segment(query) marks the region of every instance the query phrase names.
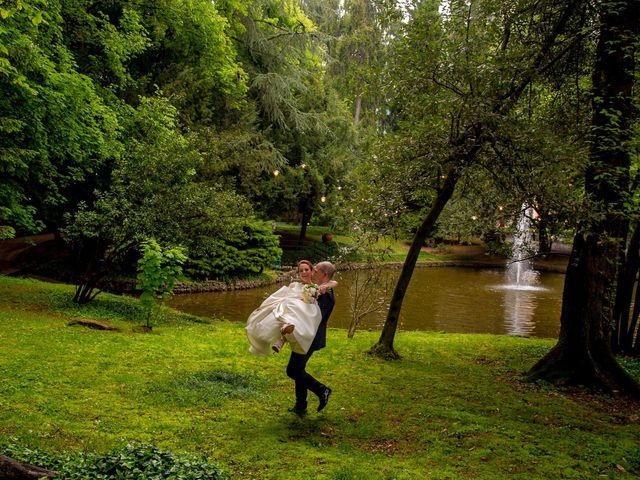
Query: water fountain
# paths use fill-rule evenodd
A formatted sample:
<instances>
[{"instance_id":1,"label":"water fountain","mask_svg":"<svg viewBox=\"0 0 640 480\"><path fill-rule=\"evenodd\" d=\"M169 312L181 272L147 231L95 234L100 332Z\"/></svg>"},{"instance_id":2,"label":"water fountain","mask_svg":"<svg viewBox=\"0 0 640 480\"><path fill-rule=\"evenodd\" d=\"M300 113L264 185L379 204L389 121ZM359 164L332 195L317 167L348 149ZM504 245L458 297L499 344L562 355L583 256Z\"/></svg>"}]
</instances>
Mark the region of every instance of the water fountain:
<instances>
[{"instance_id":1,"label":"water fountain","mask_svg":"<svg viewBox=\"0 0 640 480\"><path fill-rule=\"evenodd\" d=\"M532 237L531 233L530 224L533 212L533 208L527 204L523 204L520 216L514 236L511 258L507 269L508 289L525 290L535 288L538 280L538 272L533 270L530 258L531 254Z\"/></svg>"},{"instance_id":2,"label":"water fountain","mask_svg":"<svg viewBox=\"0 0 640 480\"><path fill-rule=\"evenodd\" d=\"M523 204L513 241L511 258L505 274L506 283L496 288L504 291L503 305L505 310L505 327L510 335L528 336L535 330L535 325L532 320L538 301L535 292L540 292L546 289L538 285L539 273L532 268L531 256L532 236L530 226L533 210L531 206Z\"/></svg>"}]
</instances>

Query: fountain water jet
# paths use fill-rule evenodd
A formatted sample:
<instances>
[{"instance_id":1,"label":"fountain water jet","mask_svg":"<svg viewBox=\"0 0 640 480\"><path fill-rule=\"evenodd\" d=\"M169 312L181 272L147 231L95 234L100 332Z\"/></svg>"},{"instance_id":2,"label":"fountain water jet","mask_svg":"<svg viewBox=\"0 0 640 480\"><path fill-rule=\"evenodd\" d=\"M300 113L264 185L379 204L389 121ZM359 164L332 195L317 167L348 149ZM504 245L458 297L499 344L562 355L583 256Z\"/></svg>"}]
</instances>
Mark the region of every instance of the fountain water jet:
<instances>
[{"instance_id":1,"label":"fountain water jet","mask_svg":"<svg viewBox=\"0 0 640 480\"><path fill-rule=\"evenodd\" d=\"M538 276L538 272L533 270L531 262L529 258L532 244L532 237L530 229L530 222L533 212L533 208L527 204L523 204L521 214L517 226L517 230L514 236L511 259L506 274L508 282L504 288L516 290L537 290Z\"/></svg>"},{"instance_id":2,"label":"fountain water jet","mask_svg":"<svg viewBox=\"0 0 640 480\"><path fill-rule=\"evenodd\" d=\"M532 239L530 228L530 222L533 212L533 207L523 203L521 213L514 236L511 259L506 272L506 283L495 287L498 290L504 290L503 306L505 310L505 326L509 335L530 336L536 328L532 320L538 302L535 292L546 291L544 287L538 286L539 276L538 272L533 270L530 258Z\"/></svg>"}]
</instances>

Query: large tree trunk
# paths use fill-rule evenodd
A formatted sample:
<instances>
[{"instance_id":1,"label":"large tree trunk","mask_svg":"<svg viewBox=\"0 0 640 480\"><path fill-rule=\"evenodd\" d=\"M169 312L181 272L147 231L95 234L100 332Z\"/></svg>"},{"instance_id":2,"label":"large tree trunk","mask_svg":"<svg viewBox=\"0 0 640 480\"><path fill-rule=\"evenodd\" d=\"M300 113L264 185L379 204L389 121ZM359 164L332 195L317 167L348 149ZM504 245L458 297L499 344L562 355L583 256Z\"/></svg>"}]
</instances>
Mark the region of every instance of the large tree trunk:
<instances>
[{"instance_id":1,"label":"large tree trunk","mask_svg":"<svg viewBox=\"0 0 640 480\"><path fill-rule=\"evenodd\" d=\"M635 340L631 351L634 356L640 356L640 329L638 326L638 320L640 316L640 302L639 297L640 293L637 289L635 298L634 309L632 316L631 325L631 330L636 332Z\"/></svg>"},{"instance_id":2,"label":"large tree trunk","mask_svg":"<svg viewBox=\"0 0 640 480\"><path fill-rule=\"evenodd\" d=\"M412 276L420 251L426 240L433 230L436 222L442 210L453 194L459 175L458 169L454 166L449 172L433 203L429 213L417 231L415 235L409 250L391 300L387 317L380 337L377 343L370 349L370 353L389 359L398 359L399 357L393 346L398 321L404 297Z\"/></svg>"},{"instance_id":3,"label":"large tree trunk","mask_svg":"<svg viewBox=\"0 0 640 480\"><path fill-rule=\"evenodd\" d=\"M629 354L633 353L633 341L636 334L637 315L631 316L631 307L634 293L636 289L636 306L639 307L637 292L638 273L640 269L640 225L635 225L624 256L619 269L615 304L613 312L614 328L611 343L612 350L616 353L622 353ZM633 308L635 314L638 308Z\"/></svg>"},{"instance_id":4,"label":"large tree trunk","mask_svg":"<svg viewBox=\"0 0 640 480\"><path fill-rule=\"evenodd\" d=\"M56 472L45 469L18 461L0 454L0 478L4 480L35 480L45 478L55 478Z\"/></svg>"},{"instance_id":5,"label":"large tree trunk","mask_svg":"<svg viewBox=\"0 0 640 480\"><path fill-rule=\"evenodd\" d=\"M632 90L634 79L634 45L638 38L640 3L636 0L602 2L600 33L593 77L594 108L591 149L585 184L588 204L593 213L592 220L583 222L578 228L566 277L562 308L560 337L555 347L530 370L528 377L533 380L539 379L598 388L614 393L640 394L640 387L617 363L610 349L611 327L617 268L626 236L626 222L624 206L628 192L630 159L627 149L632 111Z\"/></svg>"},{"instance_id":6,"label":"large tree trunk","mask_svg":"<svg viewBox=\"0 0 640 480\"><path fill-rule=\"evenodd\" d=\"M533 380L542 379L556 383L591 386L611 392L630 392L637 391L637 385L616 362L610 350L609 335L605 314L610 307L611 279L615 274L615 263L610 260L617 250L616 241L602 241L595 235L584 235L579 233L575 238L572 252L566 275L561 316L561 330L557 345L528 372L528 379Z\"/></svg>"}]
</instances>

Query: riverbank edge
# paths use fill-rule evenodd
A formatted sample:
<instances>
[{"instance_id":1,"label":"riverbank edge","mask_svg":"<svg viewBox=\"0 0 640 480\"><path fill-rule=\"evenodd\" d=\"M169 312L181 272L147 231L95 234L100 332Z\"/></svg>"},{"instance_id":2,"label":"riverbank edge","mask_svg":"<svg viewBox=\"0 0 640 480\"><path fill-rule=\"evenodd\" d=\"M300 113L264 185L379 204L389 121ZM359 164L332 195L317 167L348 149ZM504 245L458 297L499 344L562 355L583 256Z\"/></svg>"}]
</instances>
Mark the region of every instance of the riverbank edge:
<instances>
[{"instance_id":1,"label":"riverbank edge","mask_svg":"<svg viewBox=\"0 0 640 480\"><path fill-rule=\"evenodd\" d=\"M505 269L509 264L509 258L489 253L479 246L461 246L447 247L453 251L445 252L434 249L424 249L437 259L418 261L415 268L444 267L460 267ZM175 294L218 292L259 288L290 282L295 278L294 266L283 266L282 270L276 270L257 278L238 279L228 282L216 279L176 282L174 289ZM32 271L14 265L16 256L22 253L27 249L40 244L53 238L51 233L27 238L0 242L0 274L15 276L24 276L51 282L73 283L71 277ZM566 273L566 261L557 262L558 258L569 260L565 252L557 251L552 253L547 257L532 258L534 269L543 272ZM107 292L118 294L134 294L141 293L136 288L136 280L132 278L121 278L110 282L103 288ZM337 264L338 271L373 268L380 264L358 263ZM385 268L402 269L404 261L387 261L382 263ZM15 245L19 240L23 242Z\"/></svg>"},{"instance_id":2,"label":"riverbank edge","mask_svg":"<svg viewBox=\"0 0 640 480\"><path fill-rule=\"evenodd\" d=\"M183 294L217 292L258 288L290 282L296 277L295 268L291 267L287 270L282 270L272 279L257 279L239 280L231 282L225 282L217 280L212 280L188 282L176 282L174 289L174 294ZM447 260L418 262L415 268L459 267L470 268L482 268L503 269L507 267L509 263L508 259L498 258L485 261L467 260ZM345 271L375 268L378 264L362 263L336 264L338 272ZM556 273L565 273L567 266L554 265L534 264L534 268L538 271ZM404 262L384 262L383 267L391 269L402 269Z\"/></svg>"}]
</instances>

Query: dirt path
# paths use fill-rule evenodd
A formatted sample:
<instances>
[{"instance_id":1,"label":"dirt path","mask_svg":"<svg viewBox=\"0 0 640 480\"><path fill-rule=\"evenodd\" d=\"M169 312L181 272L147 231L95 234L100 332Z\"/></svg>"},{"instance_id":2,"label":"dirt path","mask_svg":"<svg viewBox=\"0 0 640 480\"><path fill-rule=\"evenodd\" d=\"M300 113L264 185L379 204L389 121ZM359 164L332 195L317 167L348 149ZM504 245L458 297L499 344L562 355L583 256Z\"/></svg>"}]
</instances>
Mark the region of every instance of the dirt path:
<instances>
[{"instance_id":1,"label":"dirt path","mask_svg":"<svg viewBox=\"0 0 640 480\"><path fill-rule=\"evenodd\" d=\"M0 241L0 273L7 275L15 274L21 271L23 263L26 257L32 258L36 251L41 251L42 249L38 247L49 242L55 242L54 234L43 234L39 235L29 236L5 240Z\"/></svg>"}]
</instances>

